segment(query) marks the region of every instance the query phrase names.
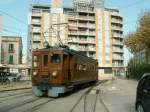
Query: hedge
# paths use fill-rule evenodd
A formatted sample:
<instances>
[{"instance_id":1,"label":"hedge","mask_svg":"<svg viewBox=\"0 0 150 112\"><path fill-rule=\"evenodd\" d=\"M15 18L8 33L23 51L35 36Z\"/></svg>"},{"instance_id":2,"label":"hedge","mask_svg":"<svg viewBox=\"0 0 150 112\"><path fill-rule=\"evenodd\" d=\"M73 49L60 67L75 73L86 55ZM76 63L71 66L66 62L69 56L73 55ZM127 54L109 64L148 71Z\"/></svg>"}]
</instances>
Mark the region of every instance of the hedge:
<instances>
[{"instance_id":1,"label":"hedge","mask_svg":"<svg viewBox=\"0 0 150 112\"><path fill-rule=\"evenodd\" d=\"M128 76L131 78L140 79L143 75L144 74L149 72L150 74L150 64L146 64L144 63L142 64L138 64L129 66L128 69Z\"/></svg>"}]
</instances>

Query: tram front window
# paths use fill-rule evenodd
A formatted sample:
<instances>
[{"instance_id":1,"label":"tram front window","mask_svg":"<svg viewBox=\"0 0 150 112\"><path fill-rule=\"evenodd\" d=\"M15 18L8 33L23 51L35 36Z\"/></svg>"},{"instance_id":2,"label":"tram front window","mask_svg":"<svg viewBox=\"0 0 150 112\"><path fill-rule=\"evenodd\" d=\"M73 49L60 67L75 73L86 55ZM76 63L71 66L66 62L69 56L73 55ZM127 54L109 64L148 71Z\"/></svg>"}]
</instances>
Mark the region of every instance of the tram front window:
<instances>
[{"instance_id":1,"label":"tram front window","mask_svg":"<svg viewBox=\"0 0 150 112\"><path fill-rule=\"evenodd\" d=\"M38 63L39 57L40 56L34 55L33 60L33 67L38 67Z\"/></svg>"},{"instance_id":2,"label":"tram front window","mask_svg":"<svg viewBox=\"0 0 150 112\"><path fill-rule=\"evenodd\" d=\"M51 63L55 63L53 64L60 63L61 62L61 58L59 54L53 54L51 57Z\"/></svg>"}]
</instances>

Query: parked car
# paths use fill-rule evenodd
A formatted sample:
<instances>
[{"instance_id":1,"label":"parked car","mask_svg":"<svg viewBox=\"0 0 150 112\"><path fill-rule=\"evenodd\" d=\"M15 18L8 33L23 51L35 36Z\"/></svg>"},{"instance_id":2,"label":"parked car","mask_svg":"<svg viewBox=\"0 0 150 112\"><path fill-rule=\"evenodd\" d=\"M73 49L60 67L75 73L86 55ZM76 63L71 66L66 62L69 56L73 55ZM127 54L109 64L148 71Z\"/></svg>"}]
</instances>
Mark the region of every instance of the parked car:
<instances>
[{"instance_id":1,"label":"parked car","mask_svg":"<svg viewBox=\"0 0 150 112\"><path fill-rule=\"evenodd\" d=\"M21 77L21 74L19 73L10 73L7 77L10 82L16 81L20 81Z\"/></svg>"},{"instance_id":2,"label":"parked car","mask_svg":"<svg viewBox=\"0 0 150 112\"><path fill-rule=\"evenodd\" d=\"M150 73L146 73L148 74L144 74L142 78L140 80L137 87L136 104L135 102L136 111L139 112L150 112Z\"/></svg>"},{"instance_id":3,"label":"parked car","mask_svg":"<svg viewBox=\"0 0 150 112\"><path fill-rule=\"evenodd\" d=\"M8 82L19 81L21 78L21 74L19 73L14 73L4 72L0 72L0 82Z\"/></svg>"}]
</instances>

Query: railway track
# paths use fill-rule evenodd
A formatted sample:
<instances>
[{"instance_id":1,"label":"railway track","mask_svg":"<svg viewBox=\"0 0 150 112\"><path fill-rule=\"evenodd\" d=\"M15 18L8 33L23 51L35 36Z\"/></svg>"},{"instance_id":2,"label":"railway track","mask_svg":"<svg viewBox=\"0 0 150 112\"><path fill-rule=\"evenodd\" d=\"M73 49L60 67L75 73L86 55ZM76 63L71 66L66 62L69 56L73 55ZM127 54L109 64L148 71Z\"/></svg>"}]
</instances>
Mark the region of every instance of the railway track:
<instances>
[{"instance_id":1,"label":"railway track","mask_svg":"<svg viewBox=\"0 0 150 112\"><path fill-rule=\"evenodd\" d=\"M106 80L99 82L95 85L91 87L85 92L81 95L77 101L70 110L70 112L76 112L80 110L76 108L78 108L78 105L83 105L83 112L96 112L96 108L98 101L99 101L101 105L104 109L102 109L106 111L104 112L110 112L106 105L105 104L102 98L101 93L101 86L103 86L107 80ZM89 96L91 91L95 91L95 94L93 98L92 96L93 101L92 104L88 104L91 103L91 99L89 102L88 98ZM98 86L100 87L95 89L93 88L98 87ZM80 104L83 103L85 104ZM90 109L89 107L90 105Z\"/></svg>"},{"instance_id":2,"label":"railway track","mask_svg":"<svg viewBox=\"0 0 150 112\"><path fill-rule=\"evenodd\" d=\"M24 112L33 112L37 110L46 104L55 100L56 99L49 99L35 98L30 98L32 99L28 99L24 101L23 101L10 105L8 105L2 108L2 110L0 107L0 112L21 112L19 111Z\"/></svg>"},{"instance_id":3,"label":"railway track","mask_svg":"<svg viewBox=\"0 0 150 112\"><path fill-rule=\"evenodd\" d=\"M3 98L15 96L20 95L26 93L31 93L31 91L24 91L26 92L22 91L24 92L14 93L13 94L11 93L6 95L0 96L0 99Z\"/></svg>"},{"instance_id":4,"label":"railway track","mask_svg":"<svg viewBox=\"0 0 150 112\"><path fill-rule=\"evenodd\" d=\"M32 93L26 93L24 94L20 94L9 96L2 98L0 98L0 103L3 103L4 101L16 99L24 96L32 95Z\"/></svg>"},{"instance_id":5,"label":"railway track","mask_svg":"<svg viewBox=\"0 0 150 112\"><path fill-rule=\"evenodd\" d=\"M44 97L40 98L42 97L38 98L40 97L35 97L30 90L28 91L26 91L22 90L24 91L19 91L19 94L18 92L16 93L17 92L11 93L12 92L5 94L7 95L4 95L0 96L0 112L33 112L37 110L46 104L55 100L56 99Z\"/></svg>"},{"instance_id":6,"label":"railway track","mask_svg":"<svg viewBox=\"0 0 150 112\"><path fill-rule=\"evenodd\" d=\"M9 92L5 95L0 96L0 112L35 112L39 110L41 110L45 108L49 108L47 106L52 102L54 101L55 103L55 100L59 102L59 99L50 98L46 97L36 97L33 95L32 94L30 90L22 90L24 91L12 92L14 93ZM101 94L102 89L101 86L103 86L107 80L106 81L98 82L97 84L85 89L82 93L82 94L77 100L69 111L65 111L68 112L98 112L97 109L97 108L100 104L102 109L105 110L100 112L110 112L106 105L105 104L103 100L103 98ZM94 91L94 95L93 93ZM63 97L62 98L63 100ZM8 102L10 103L7 103Z\"/></svg>"},{"instance_id":7,"label":"railway track","mask_svg":"<svg viewBox=\"0 0 150 112\"><path fill-rule=\"evenodd\" d=\"M36 105L35 105L32 107L24 111L21 112L33 112L37 110L46 104L55 100L56 99L49 99L45 101Z\"/></svg>"}]
</instances>

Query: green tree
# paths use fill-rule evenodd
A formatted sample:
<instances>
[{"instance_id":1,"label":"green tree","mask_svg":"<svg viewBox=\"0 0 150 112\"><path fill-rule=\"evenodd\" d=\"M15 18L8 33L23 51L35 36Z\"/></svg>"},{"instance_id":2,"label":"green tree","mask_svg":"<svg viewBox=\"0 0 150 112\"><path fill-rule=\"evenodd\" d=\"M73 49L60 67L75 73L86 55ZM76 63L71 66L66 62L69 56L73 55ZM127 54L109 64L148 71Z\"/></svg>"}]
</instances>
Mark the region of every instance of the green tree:
<instances>
[{"instance_id":1,"label":"green tree","mask_svg":"<svg viewBox=\"0 0 150 112\"><path fill-rule=\"evenodd\" d=\"M130 52L134 54L139 52L140 51L144 49L146 50L146 56L147 54L146 59L149 63L150 61L150 11L147 11L145 12L139 17L138 26L136 29L136 31L130 33L126 36L125 43L126 47L130 50Z\"/></svg>"}]
</instances>

